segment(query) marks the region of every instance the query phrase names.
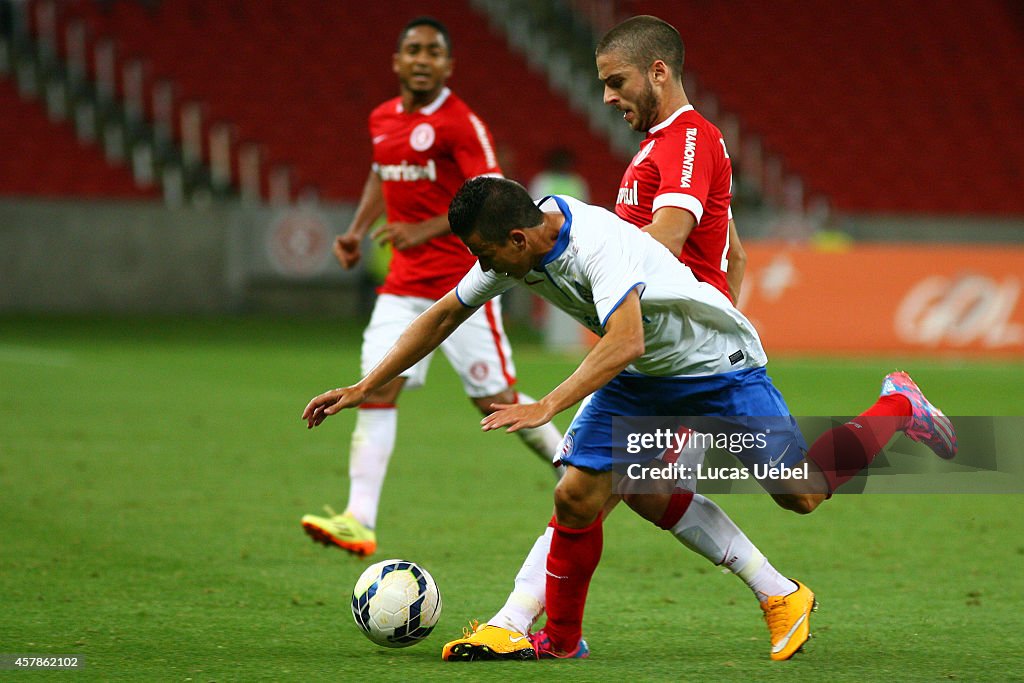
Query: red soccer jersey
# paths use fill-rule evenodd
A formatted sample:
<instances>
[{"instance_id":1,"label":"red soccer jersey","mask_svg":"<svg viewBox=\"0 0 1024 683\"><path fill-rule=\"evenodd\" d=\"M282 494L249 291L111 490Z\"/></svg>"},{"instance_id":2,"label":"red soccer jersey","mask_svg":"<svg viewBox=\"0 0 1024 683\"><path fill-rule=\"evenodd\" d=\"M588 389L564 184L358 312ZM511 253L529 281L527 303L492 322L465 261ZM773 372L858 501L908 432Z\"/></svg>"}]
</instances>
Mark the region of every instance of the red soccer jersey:
<instances>
[{"instance_id":1,"label":"red soccer jersey","mask_svg":"<svg viewBox=\"0 0 1024 683\"><path fill-rule=\"evenodd\" d=\"M638 152L626 170L620 185L615 207L615 214L641 228L652 222L654 213L661 207L675 207L685 209L695 216L697 224L684 243L680 260L690 268L698 279L714 286L729 297L726 278L732 171L731 164L721 132L688 104L649 131Z\"/></svg>"},{"instance_id":2,"label":"red soccer jersey","mask_svg":"<svg viewBox=\"0 0 1024 683\"><path fill-rule=\"evenodd\" d=\"M466 179L486 174L501 175L491 134L485 125L462 100L445 87L438 98L428 106L411 113L404 112L400 97L384 102L369 115L369 127L373 144L373 169L381 178L388 222L419 222L448 212L450 201ZM449 233L412 248L394 251L389 271L378 292L439 299L453 288L476 261L458 238Z\"/></svg>"}]
</instances>

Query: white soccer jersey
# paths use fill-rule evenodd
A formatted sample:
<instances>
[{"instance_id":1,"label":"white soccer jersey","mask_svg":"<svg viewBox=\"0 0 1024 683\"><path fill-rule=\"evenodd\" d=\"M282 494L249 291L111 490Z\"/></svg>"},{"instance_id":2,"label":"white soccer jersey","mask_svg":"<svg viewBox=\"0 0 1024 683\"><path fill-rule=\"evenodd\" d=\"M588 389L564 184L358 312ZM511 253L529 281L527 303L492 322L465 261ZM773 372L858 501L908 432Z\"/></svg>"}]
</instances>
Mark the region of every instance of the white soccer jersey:
<instances>
[{"instance_id":1,"label":"white soccer jersey","mask_svg":"<svg viewBox=\"0 0 1024 683\"><path fill-rule=\"evenodd\" d=\"M456 295L464 305L475 308L521 282L597 334L604 335L604 323L633 288L640 292L646 351L626 371L653 376L687 376L715 374L766 365L767 359L754 327L714 286L701 282L658 241L607 210L561 195L544 199L537 205L543 210L560 210L565 219L556 243L537 269L531 270L523 280L483 271L478 261L457 286Z\"/></svg>"}]
</instances>

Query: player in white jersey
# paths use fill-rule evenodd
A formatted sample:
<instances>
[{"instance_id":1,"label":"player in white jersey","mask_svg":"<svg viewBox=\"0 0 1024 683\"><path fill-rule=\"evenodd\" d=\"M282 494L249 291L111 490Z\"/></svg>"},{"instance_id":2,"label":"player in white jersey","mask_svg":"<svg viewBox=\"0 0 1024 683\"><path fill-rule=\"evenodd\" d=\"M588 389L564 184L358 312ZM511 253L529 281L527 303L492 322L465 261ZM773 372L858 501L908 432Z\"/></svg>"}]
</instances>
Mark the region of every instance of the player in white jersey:
<instances>
[{"instance_id":1,"label":"player in white jersey","mask_svg":"<svg viewBox=\"0 0 1024 683\"><path fill-rule=\"evenodd\" d=\"M765 357L753 328L714 286L697 282L689 271L653 238L606 211L566 197L553 197L540 206L566 219L559 229L555 247L537 270L524 275L524 284L600 334L609 316L624 293L637 283L638 274L643 274L644 300L650 307L647 339L643 343L648 352L635 363L634 371L661 376L700 375L742 368L763 373ZM473 297L473 305L455 313L476 309L476 305L516 284L516 279L483 272L478 264L455 290L455 297ZM587 438L581 431L574 436L579 445ZM534 648L517 650L518 654L534 655ZM730 538L736 550L745 539ZM731 555L730 546L723 544L722 554ZM704 529L713 537L716 529Z\"/></svg>"},{"instance_id":2,"label":"player in white jersey","mask_svg":"<svg viewBox=\"0 0 1024 683\"><path fill-rule=\"evenodd\" d=\"M653 236L687 265L698 281L709 283L734 301L738 295L746 259L730 216L731 164L720 132L690 106L682 81L684 46L676 29L654 17L633 17L608 32L597 45L596 56L599 77L605 84L605 102L624 112L624 119L633 129L649 133L623 174L614 213ZM788 659L803 643L790 637L784 649L776 646L813 605L814 593L782 575L716 503L696 490L697 479L690 475L705 461L701 438L687 438L675 462L683 476L678 480L641 481L616 489L626 503L643 517L712 563L733 573L750 588L769 627L773 659ZM551 537L550 527L534 543L516 576L513 590L499 610L483 624L476 623L459 638L444 644L441 657L447 661L523 658L531 648L516 636L529 631L545 609L545 561ZM604 509L607 518L618 497Z\"/></svg>"},{"instance_id":3,"label":"player in white jersey","mask_svg":"<svg viewBox=\"0 0 1024 683\"><path fill-rule=\"evenodd\" d=\"M626 372L655 376L687 376L706 375L764 366L767 360L756 333L750 323L715 286L700 282L654 238L601 208L589 205L567 196L546 197L537 205L541 211L564 218L553 249L535 266L522 273L499 273L491 268L485 254L491 245L479 249L468 243L479 261L454 290L464 305L473 309L522 281L544 299L559 301L559 307L599 336L604 334L607 320L630 290L637 289L644 303L644 353L627 367ZM577 223L585 228L572 229Z\"/></svg>"},{"instance_id":4,"label":"player in white jersey","mask_svg":"<svg viewBox=\"0 0 1024 683\"><path fill-rule=\"evenodd\" d=\"M614 212L652 235L673 253L677 253L699 281L710 283L735 301L742 278L744 260L729 209L731 177L730 161L720 131L694 111L681 84L684 46L676 29L656 17L638 15L613 28L599 41L596 51L598 75L605 85L605 103L620 109L631 128L649 133L623 176ZM714 502L696 493L695 476L660 489L644 479L619 491L634 510L713 563L729 570L747 583L759 603L770 632L772 660L786 660L799 650L809 633L807 626L815 595L806 587L782 576ZM546 596L545 562L553 531L550 526L537 540L515 578L515 586L502 607L484 624L476 623L459 638L445 644L441 654L445 660L516 659L532 656L522 635L544 611ZM839 444L851 454L863 449L847 448L860 431L863 439L884 441L911 410L906 398L898 395L884 397L870 412L872 418L858 422L881 429L857 429L858 424L843 425L826 445ZM700 438L690 438L678 456L679 473L695 472L704 459ZM821 448L816 455L829 455L830 448ZM570 431L567 441L577 435Z\"/></svg>"},{"instance_id":5,"label":"player in white jersey","mask_svg":"<svg viewBox=\"0 0 1024 683\"><path fill-rule=\"evenodd\" d=\"M325 392L309 401L302 415L311 429L342 409L356 406L372 391L432 351L481 305L520 281L603 336L575 372L535 405L499 405L482 423L485 430L505 428L512 431L548 423L554 415L592 393L594 397L572 423L573 438L561 458L570 467L556 488L552 543L547 559L547 625L529 637L537 658L583 657L588 652L581 638L583 609L589 582L600 557L602 543L601 510L611 495L613 460L632 457L614 448L612 417L673 416L704 434L719 428L730 435L761 435L736 455L763 484L776 479L774 473L803 467L804 477L779 481L771 494L782 507L810 510L831 494L836 475L805 467L806 445L783 400L765 372L766 357L753 327L716 288L700 282L655 241L606 211L560 198L552 200L557 211L541 212L518 183L499 178L478 178L468 181L455 197L448 214L452 229L480 261L451 292L418 318L372 371L357 384ZM899 427L912 438L926 443L942 457L953 457L956 445L948 421L916 389L888 377L882 397L898 394L914 406L914 420ZM636 462L649 460L653 453L632 454ZM807 625L804 619L793 626L793 637Z\"/></svg>"}]
</instances>

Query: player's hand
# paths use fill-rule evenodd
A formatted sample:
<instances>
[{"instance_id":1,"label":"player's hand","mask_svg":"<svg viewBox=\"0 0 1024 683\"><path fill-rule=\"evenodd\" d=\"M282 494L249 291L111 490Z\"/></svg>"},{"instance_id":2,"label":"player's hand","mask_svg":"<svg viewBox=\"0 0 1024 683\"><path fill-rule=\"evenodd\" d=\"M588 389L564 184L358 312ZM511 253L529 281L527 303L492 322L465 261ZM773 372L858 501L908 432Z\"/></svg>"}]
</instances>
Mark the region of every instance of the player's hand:
<instances>
[{"instance_id":1,"label":"player's hand","mask_svg":"<svg viewBox=\"0 0 1024 683\"><path fill-rule=\"evenodd\" d=\"M319 425L329 416L348 408L357 406L365 400L366 393L354 386L339 388L325 392L315 397L308 403L303 412L302 419L307 421L307 428L311 429Z\"/></svg>"},{"instance_id":2,"label":"player's hand","mask_svg":"<svg viewBox=\"0 0 1024 683\"><path fill-rule=\"evenodd\" d=\"M373 231L372 236L381 244L390 243L394 249L401 251L428 242L429 236L420 224L414 223L393 222L380 225Z\"/></svg>"},{"instance_id":3,"label":"player's hand","mask_svg":"<svg viewBox=\"0 0 1024 683\"><path fill-rule=\"evenodd\" d=\"M342 267L347 270L352 268L360 261L361 255L360 240L354 236L347 234L336 237L333 247L333 253Z\"/></svg>"},{"instance_id":4,"label":"player's hand","mask_svg":"<svg viewBox=\"0 0 1024 683\"><path fill-rule=\"evenodd\" d=\"M525 404L491 404L492 413L483 418L481 422L483 431L489 431L506 427L509 433L528 428L538 427L550 421L553 417L546 408L542 402Z\"/></svg>"}]
</instances>

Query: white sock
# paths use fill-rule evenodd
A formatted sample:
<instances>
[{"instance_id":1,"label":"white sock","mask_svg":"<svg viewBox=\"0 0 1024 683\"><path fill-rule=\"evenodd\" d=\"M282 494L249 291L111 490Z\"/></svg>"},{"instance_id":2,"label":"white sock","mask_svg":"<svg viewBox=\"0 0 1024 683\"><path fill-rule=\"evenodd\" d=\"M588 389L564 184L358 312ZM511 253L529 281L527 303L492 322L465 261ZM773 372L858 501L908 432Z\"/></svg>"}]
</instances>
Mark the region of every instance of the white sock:
<instances>
[{"instance_id":1,"label":"white sock","mask_svg":"<svg viewBox=\"0 0 1024 683\"><path fill-rule=\"evenodd\" d=\"M561 433L555 425L550 422L539 427L520 430L516 433L524 443L547 463L552 464L553 458L560 447L563 438ZM527 395L520 392L517 395L519 404L524 404L536 403L534 399ZM564 473L564 466L559 466L559 473Z\"/></svg>"},{"instance_id":2,"label":"white sock","mask_svg":"<svg viewBox=\"0 0 1024 683\"><path fill-rule=\"evenodd\" d=\"M729 568L749 586L760 602L765 602L769 597L789 594L797 589L796 583L781 575L767 559L755 548L751 546L753 552L748 562L739 569Z\"/></svg>"},{"instance_id":3,"label":"white sock","mask_svg":"<svg viewBox=\"0 0 1024 683\"><path fill-rule=\"evenodd\" d=\"M502 608L489 620L488 624L527 634L533 624L544 611L546 592L546 562L554 528L549 527L537 540L528 555L515 579L515 587Z\"/></svg>"},{"instance_id":4,"label":"white sock","mask_svg":"<svg viewBox=\"0 0 1024 683\"><path fill-rule=\"evenodd\" d=\"M348 503L346 510L360 522L370 528L375 527L378 507L387 467L395 445L397 426L397 408L362 408L357 411L356 425L352 435L349 459L350 486Z\"/></svg>"},{"instance_id":5,"label":"white sock","mask_svg":"<svg viewBox=\"0 0 1024 683\"><path fill-rule=\"evenodd\" d=\"M771 596L788 594L796 589L796 585L777 571L719 506L702 495L695 494L685 513L670 531L681 542L716 565L722 565L741 578L762 602Z\"/></svg>"}]
</instances>

